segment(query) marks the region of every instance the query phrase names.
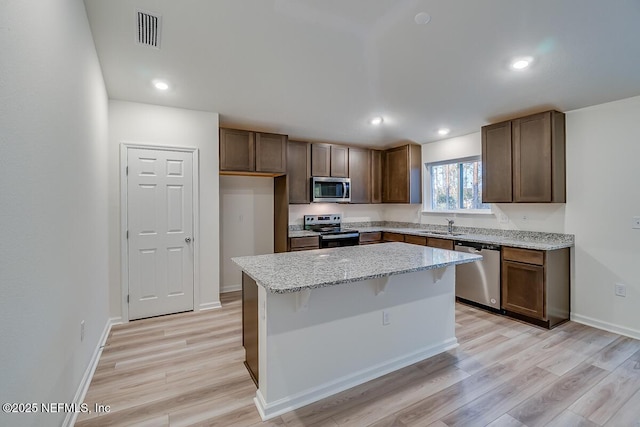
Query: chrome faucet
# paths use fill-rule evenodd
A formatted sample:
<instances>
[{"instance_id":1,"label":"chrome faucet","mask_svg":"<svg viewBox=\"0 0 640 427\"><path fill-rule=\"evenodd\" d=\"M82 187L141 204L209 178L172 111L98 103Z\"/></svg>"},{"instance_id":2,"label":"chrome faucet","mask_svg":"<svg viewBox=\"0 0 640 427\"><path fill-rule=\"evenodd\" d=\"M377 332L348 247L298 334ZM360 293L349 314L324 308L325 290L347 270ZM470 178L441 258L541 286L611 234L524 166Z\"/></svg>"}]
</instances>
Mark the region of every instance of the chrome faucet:
<instances>
[{"instance_id":1,"label":"chrome faucet","mask_svg":"<svg viewBox=\"0 0 640 427\"><path fill-rule=\"evenodd\" d=\"M453 228L454 220L452 219L446 218L448 222L448 234L453 234Z\"/></svg>"}]
</instances>

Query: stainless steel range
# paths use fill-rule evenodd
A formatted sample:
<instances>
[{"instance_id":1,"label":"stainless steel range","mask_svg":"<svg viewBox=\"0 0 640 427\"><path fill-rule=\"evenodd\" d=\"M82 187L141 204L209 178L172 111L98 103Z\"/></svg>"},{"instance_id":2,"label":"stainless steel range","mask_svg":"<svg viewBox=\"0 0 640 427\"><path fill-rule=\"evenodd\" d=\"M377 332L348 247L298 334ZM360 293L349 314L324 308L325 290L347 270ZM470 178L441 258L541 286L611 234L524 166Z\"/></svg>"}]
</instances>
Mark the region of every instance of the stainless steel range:
<instances>
[{"instance_id":1,"label":"stainless steel range","mask_svg":"<svg viewBox=\"0 0 640 427\"><path fill-rule=\"evenodd\" d=\"M327 248L345 246L353 246L359 244L359 232L354 229L346 229L341 226L341 214L328 214L324 215L304 215L304 229L320 233L320 248Z\"/></svg>"}]
</instances>

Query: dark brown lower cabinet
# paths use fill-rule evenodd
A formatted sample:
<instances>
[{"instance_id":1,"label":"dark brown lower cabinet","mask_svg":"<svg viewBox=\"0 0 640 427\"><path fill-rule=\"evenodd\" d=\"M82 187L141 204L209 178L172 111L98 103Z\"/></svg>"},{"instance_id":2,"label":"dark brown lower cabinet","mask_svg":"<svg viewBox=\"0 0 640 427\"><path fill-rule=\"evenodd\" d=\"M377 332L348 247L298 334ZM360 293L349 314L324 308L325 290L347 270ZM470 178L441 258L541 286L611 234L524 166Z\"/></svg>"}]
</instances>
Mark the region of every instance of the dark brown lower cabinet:
<instances>
[{"instance_id":1,"label":"dark brown lower cabinet","mask_svg":"<svg viewBox=\"0 0 640 427\"><path fill-rule=\"evenodd\" d=\"M293 237L289 239L289 251L295 251L306 250L319 249L320 247L319 240L319 236L310 236L306 237Z\"/></svg>"},{"instance_id":2,"label":"dark brown lower cabinet","mask_svg":"<svg viewBox=\"0 0 640 427\"><path fill-rule=\"evenodd\" d=\"M506 310L522 314L536 319L545 320L544 289L544 267L540 266L510 261L503 261L502 266L503 281L502 296L502 308Z\"/></svg>"},{"instance_id":3,"label":"dark brown lower cabinet","mask_svg":"<svg viewBox=\"0 0 640 427\"><path fill-rule=\"evenodd\" d=\"M570 307L570 267L569 263L570 249L566 248L552 251L541 251L517 248L502 247L502 286L501 307L511 316L545 327L550 328L569 319Z\"/></svg>"},{"instance_id":4,"label":"dark brown lower cabinet","mask_svg":"<svg viewBox=\"0 0 640 427\"><path fill-rule=\"evenodd\" d=\"M420 245L425 246L427 245L427 238L423 236L417 236L409 234L405 235L405 242L407 243Z\"/></svg>"},{"instance_id":5,"label":"dark brown lower cabinet","mask_svg":"<svg viewBox=\"0 0 640 427\"><path fill-rule=\"evenodd\" d=\"M404 242L405 240L405 235L400 233L388 232L383 232L382 239L386 242Z\"/></svg>"},{"instance_id":6,"label":"dark brown lower cabinet","mask_svg":"<svg viewBox=\"0 0 640 427\"><path fill-rule=\"evenodd\" d=\"M426 245L430 247L433 247L441 249L454 250L454 241L452 240L429 237L428 236Z\"/></svg>"},{"instance_id":7,"label":"dark brown lower cabinet","mask_svg":"<svg viewBox=\"0 0 640 427\"><path fill-rule=\"evenodd\" d=\"M245 349L245 365L249 372L251 377L256 385L259 386L259 370L258 347L258 286L256 282L243 272L242 275L242 321L243 345Z\"/></svg>"},{"instance_id":8,"label":"dark brown lower cabinet","mask_svg":"<svg viewBox=\"0 0 640 427\"><path fill-rule=\"evenodd\" d=\"M378 231L379 232L364 232L360 233L359 240L359 244L362 245L368 244L381 243L382 241L382 232Z\"/></svg>"}]
</instances>

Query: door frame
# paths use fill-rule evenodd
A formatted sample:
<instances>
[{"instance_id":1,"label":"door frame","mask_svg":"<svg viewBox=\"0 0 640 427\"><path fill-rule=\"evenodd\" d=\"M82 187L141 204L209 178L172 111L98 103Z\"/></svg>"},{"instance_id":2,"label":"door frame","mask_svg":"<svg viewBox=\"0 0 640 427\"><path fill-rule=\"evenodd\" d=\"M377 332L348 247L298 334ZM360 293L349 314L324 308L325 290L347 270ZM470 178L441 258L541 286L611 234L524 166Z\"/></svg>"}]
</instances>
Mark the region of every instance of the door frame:
<instances>
[{"instance_id":1,"label":"door frame","mask_svg":"<svg viewBox=\"0 0 640 427\"><path fill-rule=\"evenodd\" d=\"M128 223L128 192L127 185L128 149L144 149L160 151L174 151L191 153L193 160L193 196L192 200L193 232L194 275L193 288L193 311L199 311L200 303L199 249L200 234L199 229L199 207L200 203L199 180L199 149L194 147L185 147L121 142L120 147L120 243L121 265L121 311L123 323L129 323L129 309L127 299L129 292L129 286L128 273L129 269L128 258L128 241L127 237Z\"/></svg>"}]
</instances>

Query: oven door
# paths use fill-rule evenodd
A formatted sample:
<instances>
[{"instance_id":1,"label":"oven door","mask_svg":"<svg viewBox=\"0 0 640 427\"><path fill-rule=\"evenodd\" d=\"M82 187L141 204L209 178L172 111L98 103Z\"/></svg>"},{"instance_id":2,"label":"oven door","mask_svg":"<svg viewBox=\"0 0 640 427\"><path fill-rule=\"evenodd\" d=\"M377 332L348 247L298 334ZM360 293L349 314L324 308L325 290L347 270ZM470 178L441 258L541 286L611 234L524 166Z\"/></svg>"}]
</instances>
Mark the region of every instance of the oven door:
<instances>
[{"instance_id":1,"label":"oven door","mask_svg":"<svg viewBox=\"0 0 640 427\"><path fill-rule=\"evenodd\" d=\"M312 180L312 186L313 202L350 202L350 178L313 177Z\"/></svg>"},{"instance_id":2,"label":"oven door","mask_svg":"<svg viewBox=\"0 0 640 427\"><path fill-rule=\"evenodd\" d=\"M320 248L327 248L347 246L352 246L359 245L359 233L354 233L338 234L320 235Z\"/></svg>"}]
</instances>

